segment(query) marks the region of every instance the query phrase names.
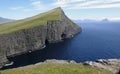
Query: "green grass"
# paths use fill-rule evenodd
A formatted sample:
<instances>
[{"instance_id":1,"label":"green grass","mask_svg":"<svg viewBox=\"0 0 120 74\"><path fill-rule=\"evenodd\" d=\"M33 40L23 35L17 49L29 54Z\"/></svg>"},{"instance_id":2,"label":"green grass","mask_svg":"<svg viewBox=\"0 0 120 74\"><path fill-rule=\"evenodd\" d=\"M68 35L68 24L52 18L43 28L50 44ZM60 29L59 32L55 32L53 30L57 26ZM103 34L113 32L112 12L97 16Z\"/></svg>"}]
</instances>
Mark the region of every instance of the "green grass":
<instances>
[{"instance_id":1,"label":"green grass","mask_svg":"<svg viewBox=\"0 0 120 74\"><path fill-rule=\"evenodd\" d=\"M46 62L48 63L44 63L37 65L33 65L17 68L11 69L0 71L1 74L114 74L112 72L104 70L105 69L102 69L90 66L81 64L61 64Z\"/></svg>"},{"instance_id":2,"label":"green grass","mask_svg":"<svg viewBox=\"0 0 120 74\"><path fill-rule=\"evenodd\" d=\"M25 29L33 27L40 25L46 24L48 22L46 21L55 20L60 20L61 8L58 8L51 10L47 12L41 14L28 18L24 19L11 22L5 23L1 23L0 26L0 34L8 33L23 29Z\"/></svg>"}]
</instances>

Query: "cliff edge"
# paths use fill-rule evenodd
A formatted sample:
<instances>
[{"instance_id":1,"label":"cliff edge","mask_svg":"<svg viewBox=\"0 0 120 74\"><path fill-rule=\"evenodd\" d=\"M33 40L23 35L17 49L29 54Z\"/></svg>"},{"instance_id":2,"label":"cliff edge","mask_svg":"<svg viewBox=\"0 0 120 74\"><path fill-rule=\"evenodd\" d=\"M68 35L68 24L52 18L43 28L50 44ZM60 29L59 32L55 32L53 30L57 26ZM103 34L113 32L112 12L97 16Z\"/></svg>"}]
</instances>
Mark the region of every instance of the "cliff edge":
<instances>
[{"instance_id":1,"label":"cliff edge","mask_svg":"<svg viewBox=\"0 0 120 74\"><path fill-rule=\"evenodd\" d=\"M92 61L87 61L83 64L89 64L87 65L93 66L107 70L108 70L114 73L115 74L120 74L120 59L98 59L98 60L94 62Z\"/></svg>"},{"instance_id":2,"label":"cliff edge","mask_svg":"<svg viewBox=\"0 0 120 74\"><path fill-rule=\"evenodd\" d=\"M68 38L72 36L81 31L81 28L70 20L64 13L62 9L59 7L44 13L28 18L21 20L0 24L0 65L3 65L9 60L6 58L18 55L25 53L30 52L41 49L48 43L53 43L58 42L64 39L64 38Z\"/></svg>"},{"instance_id":3,"label":"cliff edge","mask_svg":"<svg viewBox=\"0 0 120 74\"><path fill-rule=\"evenodd\" d=\"M83 63L76 63L75 61L69 60L62 60L50 59L52 60L47 60L43 62L41 62L34 64L21 67L14 68L10 69L2 70L1 69L0 74L113 74L112 72L96 67L91 66L82 64Z\"/></svg>"}]
</instances>

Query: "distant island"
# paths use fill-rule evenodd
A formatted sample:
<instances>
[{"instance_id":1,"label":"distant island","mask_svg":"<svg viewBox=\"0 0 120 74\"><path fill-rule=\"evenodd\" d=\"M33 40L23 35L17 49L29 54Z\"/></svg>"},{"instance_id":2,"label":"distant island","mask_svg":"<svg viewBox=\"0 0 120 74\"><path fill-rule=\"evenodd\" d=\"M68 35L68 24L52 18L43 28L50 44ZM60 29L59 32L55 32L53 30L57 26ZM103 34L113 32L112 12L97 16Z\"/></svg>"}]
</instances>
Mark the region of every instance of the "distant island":
<instances>
[{"instance_id":1,"label":"distant island","mask_svg":"<svg viewBox=\"0 0 120 74\"><path fill-rule=\"evenodd\" d=\"M89 19L77 20L73 20L77 23L86 22L92 22L90 23L95 22L120 22L120 20L112 20L106 18L99 20Z\"/></svg>"},{"instance_id":2,"label":"distant island","mask_svg":"<svg viewBox=\"0 0 120 74\"><path fill-rule=\"evenodd\" d=\"M105 22L109 22L109 19L106 18L101 21Z\"/></svg>"},{"instance_id":3,"label":"distant island","mask_svg":"<svg viewBox=\"0 0 120 74\"><path fill-rule=\"evenodd\" d=\"M9 22L14 20L12 19L11 19L0 17L0 23Z\"/></svg>"}]
</instances>

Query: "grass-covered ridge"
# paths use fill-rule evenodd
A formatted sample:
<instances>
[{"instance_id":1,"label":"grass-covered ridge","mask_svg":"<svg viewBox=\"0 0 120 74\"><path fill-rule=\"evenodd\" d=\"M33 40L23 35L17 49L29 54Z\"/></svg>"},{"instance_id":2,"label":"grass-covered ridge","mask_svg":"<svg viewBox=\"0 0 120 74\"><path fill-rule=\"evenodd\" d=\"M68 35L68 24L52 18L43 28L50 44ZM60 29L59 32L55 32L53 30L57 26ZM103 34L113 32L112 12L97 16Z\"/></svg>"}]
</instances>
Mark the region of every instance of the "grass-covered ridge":
<instances>
[{"instance_id":1,"label":"grass-covered ridge","mask_svg":"<svg viewBox=\"0 0 120 74\"><path fill-rule=\"evenodd\" d=\"M81 64L69 63L71 64L61 64L48 62L46 63L42 63L37 65L33 65L17 68L11 69L0 71L0 74L114 74L112 72L104 70L105 69L102 69L95 67L90 66Z\"/></svg>"},{"instance_id":2,"label":"grass-covered ridge","mask_svg":"<svg viewBox=\"0 0 120 74\"><path fill-rule=\"evenodd\" d=\"M49 11L35 16L28 18L24 19L11 22L5 23L0 24L0 34L8 33L23 29L34 27L40 25L46 24L47 21L52 20L60 20L60 15L62 10L60 9L62 8L56 8L54 9Z\"/></svg>"}]
</instances>

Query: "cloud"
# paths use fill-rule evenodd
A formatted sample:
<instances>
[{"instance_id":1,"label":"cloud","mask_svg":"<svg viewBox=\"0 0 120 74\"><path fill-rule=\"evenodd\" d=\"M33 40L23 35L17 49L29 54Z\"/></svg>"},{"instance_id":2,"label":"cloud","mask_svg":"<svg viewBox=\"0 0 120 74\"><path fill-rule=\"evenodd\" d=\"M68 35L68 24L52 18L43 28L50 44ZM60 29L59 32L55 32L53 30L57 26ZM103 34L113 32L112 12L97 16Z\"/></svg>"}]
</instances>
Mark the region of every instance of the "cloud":
<instances>
[{"instance_id":1,"label":"cloud","mask_svg":"<svg viewBox=\"0 0 120 74\"><path fill-rule=\"evenodd\" d=\"M109 18L109 20L118 21L120 21L120 17L111 17L113 18Z\"/></svg>"},{"instance_id":2,"label":"cloud","mask_svg":"<svg viewBox=\"0 0 120 74\"><path fill-rule=\"evenodd\" d=\"M120 4L105 4L101 5L97 5L91 6L93 5L87 6L88 5L84 6L81 5L81 7L77 6L72 7L69 9L95 9L96 7L96 9L100 8L98 9L103 8L120 8Z\"/></svg>"},{"instance_id":3,"label":"cloud","mask_svg":"<svg viewBox=\"0 0 120 74\"><path fill-rule=\"evenodd\" d=\"M39 1L34 1L36 2L32 2L32 5L40 5L42 3Z\"/></svg>"},{"instance_id":4,"label":"cloud","mask_svg":"<svg viewBox=\"0 0 120 74\"><path fill-rule=\"evenodd\" d=\"M34 7L35 10L44 10L48 7L45 7L48 5L44 4L42 3L44 2L38 1L34 1L30 4Z\"/></svg>"},{"instance_id":5,"label":"cloud","mask_svg":"<svg viewBox=\"0 0 120 74\"><path fill-rule=\"evenodd\" d=\"M58 6L62 7L66 7L67 5L66 1L58 0L58 1L52 4L53 5L60 7Z\"/></svg>"},{"instance_id":6,"label":"cloud","mask_svg":"<svg viewBox=\"0 0 120 74\"><path fill-rule=\"evenodd\" d=\"M11 10L19 10L25 8L23 7L20 6L16 7L10 7Z\"/></svg>"},{"instance_id":7,"label":"cloud","mask_svg":"<svg viewBox=\"0 0 120 74\"><path fill-rule=\"evenodd\" d=\"M87 8L120 8L120 4L103 4L105 5L93 6Z\"/></svg>"},{"instance_id":8,"label":"cloud","mask_svg":"<svg viewBox=\"0 0 120 74\"><path fill-rule=\"evenodd\" d=\"M43 1L37 0L30 0L30 4L29 4L26 6L22 6L10 7L11 10L17 10L22 11L26 11L39 10L47 10L48 7L51 7L47 5L42 2Z\"/></svg>"},{"instance_id":9,"label":"cloud","mask_svg":"<svg viewBox=\"0 0 120 74\"><path fill-rule=\"evenodd\" d=\"M26 11L24 12L30 11L30 9L20 6L16 7L10 7L11 10L22 11Z\"/></svg>"},{"instance_id":10,"label":"cloud","mask_svg":"<svg viewBox=\"0 0 120 74\"><path fill-rule=\"evenodd\" d=\"M73 3L81 2L85 0L57 0L56 2L52 3L52 5L60 7L67 7L71 5Z\"/></svg>"},{"instance_id":11,"label":"cloud","mask_svg":"<svg viewBox=\"0 0 120 74\"><path fill-rule=\"evenodd\" d=\"M30 5L31 6L25 7L20 7L22 6L16 7L12 7L9 9L15 10L19 10L28 11L31 9L32 10L49 10L49 8L62 7L62 8L71 9L93 9L97 8L95 9L104 8L120 8L120 0L50 0L53 2L49 3L46 3L46 1L36 0L30 0L31 5L30 3ZM28 7L29 7L31 8L29 9Z\"/></svg>"},{"instance_id":12,"label":"cloud","mask_svg":"<svg viewBox=\"0 0 120 74\"><path fill-rule=\"evenodd\" d=\"M38 0L29 0L32 1L40 1Z\"/></svg>"},{"instance_id":13,"label":"cloud","mask_svg":"<svg viewBox=\"0 0 120 74\"><path fill-rule=\"evenodd\" d=\"M85 9L98 8L120 8L120 0L58 0L52 4L55 6L58 6L71 9Z\"/></svg>"}]
</instances>

